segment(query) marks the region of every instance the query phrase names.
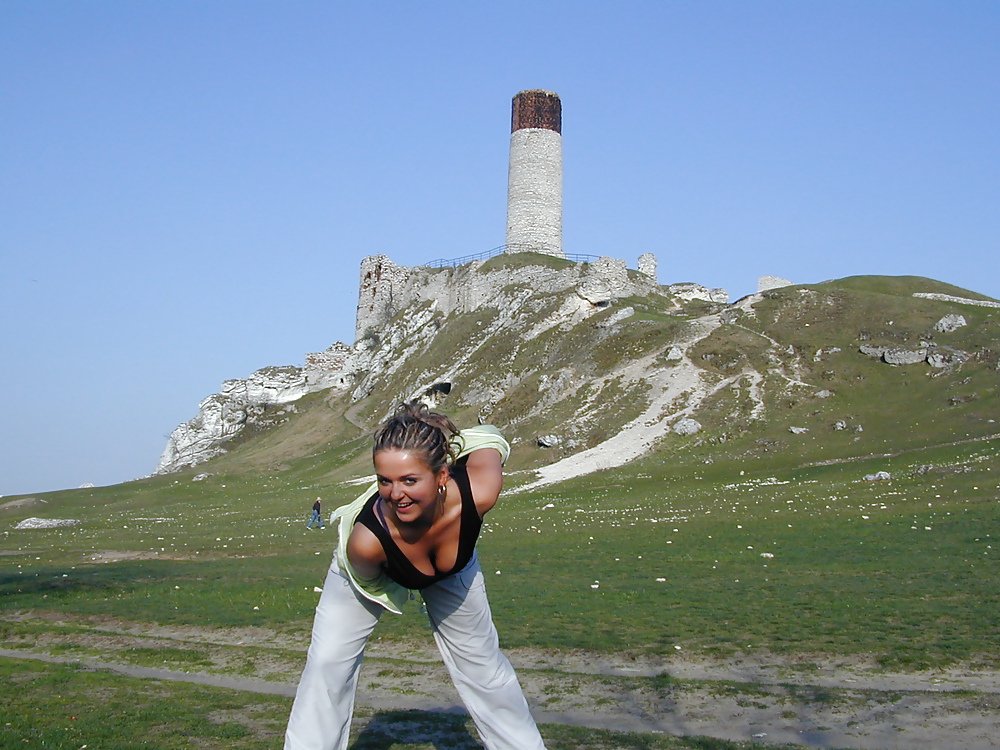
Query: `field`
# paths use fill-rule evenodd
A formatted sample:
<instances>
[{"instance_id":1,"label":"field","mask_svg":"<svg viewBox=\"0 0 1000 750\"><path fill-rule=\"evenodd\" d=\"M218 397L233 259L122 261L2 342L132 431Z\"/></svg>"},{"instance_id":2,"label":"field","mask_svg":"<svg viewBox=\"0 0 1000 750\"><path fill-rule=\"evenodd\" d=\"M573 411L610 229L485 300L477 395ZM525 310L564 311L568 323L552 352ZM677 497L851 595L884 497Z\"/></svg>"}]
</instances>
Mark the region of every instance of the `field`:
<instances>
[{"instance_id":1,"label":"field","mask_svg":"<svg viewBox=\"0 0 1000 750\"><path fill-rule=\"evenodd\" d=\"M674 301L663 294L617 301L633 312L610 325L615 310L594 309L590 318L564 315L565 297L514 282L491 304L445 317L424 300L369 337L375 362L399 364L374 373L354 391L320 391L245 427L218 458L194 468L120 485L9 499L0 508L0 615L5 747L277 748L308 643L312 615L331 556L335 531L305 529L312 502L322 496L326 511L351 500L370 465L366 436L400 393L413 393L449 372L448 412L464 425L489 416L515 444L503 497L487 518L479 548L497 627L551 748L640 748L788 746L863 748L1000 748L1000 597L998 559L1000 311L970 292L916 277L854 277L833 282L768 291L749 306ZM357 748L478 746L438 657L418 600L402 616L385 615L369 647L356 724ZM619 448L651 424L659 431L643 458L600 472L568 471L540 489L532 469ZM702 427L695 433L675 434L676 419L691 413ZM30 517L67 522L54 528L19 528ZM912 364L889 365L888 352L919 356ZM939 325L946 315L966 323L949 331ZM537 437L551 432L562 442L545 448Z\"/></svg>"},{"instance_id":2,"label":"field","mask_svg":"<svg viewBox=\"0 0 1000 750\"><path fill-rule=\"evenodd\" d=\"M991 716L981 730L970 717L965 747L989 747L1000 683L1000 597L996 548L1000 475L997 439L981 439L865 460L785 468L772 455L731 464L707 462L696 450L674 457L669 473L656 455L617 470L590 475L537 492L516 492L527 476L510 475L507 494L488 518L479 548L498 628L552 748L774 747L776 742L843 747L900 746L948 724L944 717ZM198 481L188 473L102 488L48 494L3 513L0 627L3 631L3 747L100 748L278 747L295 680L303 664L311 617L330 557L334 531L306 531L305 522L314 496L323 495L327 510L351 498L357 487L283 474L216 474ZM476 747L462 714L439 713L458 702L447 690L418 601L402 615L382 618L366 664L356 748ZM194 680L190 675L229 679L238 689L152 680L151 675ZM14 529L31 516L80 522L53 529ZM872 727L885 728L902 745L873 744ZM879 470L889 472L889 480L864 480ZM162 670L129 677L128 669Z\"/></svg>"}]
</instances>

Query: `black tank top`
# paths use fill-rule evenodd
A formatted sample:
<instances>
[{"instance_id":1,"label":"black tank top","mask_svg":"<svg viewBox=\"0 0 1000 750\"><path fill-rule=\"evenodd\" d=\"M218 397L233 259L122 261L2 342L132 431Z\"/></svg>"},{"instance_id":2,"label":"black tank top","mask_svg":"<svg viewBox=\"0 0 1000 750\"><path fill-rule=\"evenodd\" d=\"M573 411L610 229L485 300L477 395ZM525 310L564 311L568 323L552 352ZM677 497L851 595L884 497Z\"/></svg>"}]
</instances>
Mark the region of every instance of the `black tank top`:
<instances>
[{"instance_id":1,"label":"black tank top","mask_svg":"<svg viewBox=\"0 0 1000 750\"><path fill-rule=\"evenodd\" d=\"M375 511L375 506L379 499L379 494L375 493L364 506L355 523L360 523L370 530L380 542L386 556L385 572L394 581L407 589L421 589L426 588L449 576L461 571L471 560L482 525L482 521L475 504L465 466L463 462L451 467L451 475L459 489L462 503L458 551L455 564L451 570L428 575L416 568L394 541L390 532L382 523Z\"/></svg>"}]
</instances>

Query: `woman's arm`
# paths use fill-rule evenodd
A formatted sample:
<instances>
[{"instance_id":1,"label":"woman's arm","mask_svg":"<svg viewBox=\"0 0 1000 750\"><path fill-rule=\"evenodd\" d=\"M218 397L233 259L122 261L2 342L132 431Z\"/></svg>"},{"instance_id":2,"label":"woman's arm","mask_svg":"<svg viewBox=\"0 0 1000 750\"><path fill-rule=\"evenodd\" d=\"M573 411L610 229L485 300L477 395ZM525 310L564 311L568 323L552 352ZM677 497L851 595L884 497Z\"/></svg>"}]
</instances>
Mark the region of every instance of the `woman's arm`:
<instances>
[{"instance_id":1,"label":"woman's arm","mask_svg":"<svg viewBox=\"0 0 1000 750\"><path fill-rule=\"evenodd\" d=\"M496 503L502 487L503 479L501 454L494 448L482 448L469 454L466 460L466 467L477 509L481 517L493 507Z\"/></svg>"},{"instance_id":2,"label":"woman's arm","mask_svg":"<svg viewBox=\"0 0 1000 750\"><path fill-rule=\"evenodd\" d=\"M386 560L385 553L380 542L371 530L359 523L353 529L348 542L348 559L358 577L367 580L378 578L382 572L382 567Z\"/></svg>"}]
</instances>

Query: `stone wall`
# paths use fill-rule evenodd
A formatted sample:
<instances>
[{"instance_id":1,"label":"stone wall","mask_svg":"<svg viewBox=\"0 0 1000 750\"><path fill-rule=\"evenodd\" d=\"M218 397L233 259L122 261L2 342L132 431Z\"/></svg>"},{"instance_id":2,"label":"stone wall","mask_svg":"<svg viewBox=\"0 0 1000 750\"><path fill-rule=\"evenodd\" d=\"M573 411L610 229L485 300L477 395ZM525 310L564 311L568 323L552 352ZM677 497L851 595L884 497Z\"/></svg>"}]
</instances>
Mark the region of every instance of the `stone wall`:
<instances>
[{"instance_id":1,"label":"stone wall","mask_svg":"<svg viewBox=\"0 0 1000 750\"><path fill-rule=\"evenodd\" d=\"M359 298L356 317L356 340L362 337L365 331L386 324L398 307L397 300L409 274L409 269L395 264L385 255L379 254L362 259L359 289Z\"/></svg>"},{"instance_id":2,"label":"stone wall","mask_svg":"<svg viewBox=\"0 0 1000 750\"><path fill-rule=\"evenodd\" d=\"M541 265L530 265L482 270L483 262L474 262L456 268L396 267L386 256L373 256L362 261L362 285L374 285L362 291L363 304L359 302L357 328L358 343L368 333L382 329L398 312L415 304L431 303L435 311L447 316L455 312L464 313L495 304L505 288L515 284L530 288L542 295L572 290L589 305L604 306L619 298L662 292L655 279L645 274L629 274L625 261L604 256L592 263L581 263L557 269ZM697 285L685 285L684 293L717 301L725 290L708 290ZM380 290L377 283L385 283L390 289Z\"/></svg>"},{"instance_id":3,"label":"stone wall","mask_svg":"<svg viewBox=\"0 0 1000 750\"><path fill-rule=\"evenodd\" d=\"M534 251L563 257L562 240L562 148L561 135L556 131L540 128L519 129L511 135L509 165L506 240L510 252Z\"/></svg>"}]
</instances>

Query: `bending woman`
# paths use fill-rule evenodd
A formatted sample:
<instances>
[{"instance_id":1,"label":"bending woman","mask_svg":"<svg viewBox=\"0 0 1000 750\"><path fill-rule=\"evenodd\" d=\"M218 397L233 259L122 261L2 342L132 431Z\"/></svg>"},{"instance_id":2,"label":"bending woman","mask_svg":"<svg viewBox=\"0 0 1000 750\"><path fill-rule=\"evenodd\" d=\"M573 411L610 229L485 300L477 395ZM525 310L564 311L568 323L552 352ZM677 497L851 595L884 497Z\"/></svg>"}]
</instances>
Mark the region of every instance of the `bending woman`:
<instances>
[{"instance_id":1,"label":"bending woman","mask_svg":"<svg viewBox=\"0 0 1000 750\"><path fill-rule=\"evenodd\" d=\"M428 411L422 404L405 404L375 432L373 456L377 482L352 503L333 512L341 536L317 607L306 665L299 684L286 733L285 750L346 750L359 674L366 641L383 611L399 612L411 589L421 590L438 649L486 747L492 750L545 750L511 664L501 652L475 550L483 515L496 504L502 485L502 465L509 453L509 445L494 426L480 426L458 432L448 417Z\"/></svg>"}]
</instances>

